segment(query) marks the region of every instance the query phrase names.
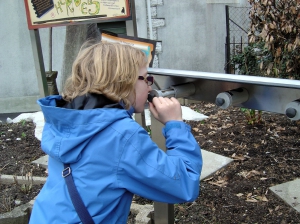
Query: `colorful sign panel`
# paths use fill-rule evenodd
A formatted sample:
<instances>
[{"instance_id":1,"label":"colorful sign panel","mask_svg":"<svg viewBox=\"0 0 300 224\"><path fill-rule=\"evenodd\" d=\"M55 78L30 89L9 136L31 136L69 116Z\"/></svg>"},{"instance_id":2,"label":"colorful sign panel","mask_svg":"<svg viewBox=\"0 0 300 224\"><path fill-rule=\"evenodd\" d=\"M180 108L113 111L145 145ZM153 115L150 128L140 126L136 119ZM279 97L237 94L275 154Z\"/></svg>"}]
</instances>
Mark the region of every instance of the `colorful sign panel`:
<instances>
[{"instance_id":1,"label":"colorful sign panel","mask_svg":"<svg viewBox=\"0 0 300 224\"><path fill-rule=\"evenodd\" d=\"M25 4L28 26L29 29L36 29L46 27L59 26L76 25L80 23L99 23L100 21L121 20L126 20L130 19L130 11L129 0L24 0Z\"/></svg>"},{"instance_id":2,"label":"colorful sign panel","mask_svg":"<svg viewBox=\"0 0 300 224\"><path fill-rule=\"evenodd\" d=\"M102 34L101 40L104 41L113 42L117 42L122 44L129 45L133 47L137 48L141 50L145 53L148 58L148 66L151 67L152 67L154 58L156 45L156 41L142 38L128 36L126 35L110 33L111 32L106 32L102 30L101 32Z\"/></svg>"}]
</instances>

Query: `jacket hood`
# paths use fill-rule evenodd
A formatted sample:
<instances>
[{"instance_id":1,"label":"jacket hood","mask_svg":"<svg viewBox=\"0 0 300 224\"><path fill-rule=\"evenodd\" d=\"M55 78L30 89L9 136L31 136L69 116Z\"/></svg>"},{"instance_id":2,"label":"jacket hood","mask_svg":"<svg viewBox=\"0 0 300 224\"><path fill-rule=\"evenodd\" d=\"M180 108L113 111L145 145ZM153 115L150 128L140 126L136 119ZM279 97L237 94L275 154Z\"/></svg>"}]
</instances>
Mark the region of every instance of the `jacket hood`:
<instances>
[{"instance_id":1,"label":"jacket hood","mask_svg":"<svg viewBox=\"0 0 300 224\"><path fill-rule=\"evenodd\" d=\"M42 136L41 147L44 152L55 159L63 163L74 163L80 160L83 151L93 136L100 132L118 120L131 117L133 113L133 108L127 111L119 104L103 104L96 106L85 107L82 99L77 102L76 103L75 109L68 109L75 107L62 103L64 99L59 95L53 95L38 100L37 102L40 106L44 115L45 124Z\"/></svg>"}]
</instances>

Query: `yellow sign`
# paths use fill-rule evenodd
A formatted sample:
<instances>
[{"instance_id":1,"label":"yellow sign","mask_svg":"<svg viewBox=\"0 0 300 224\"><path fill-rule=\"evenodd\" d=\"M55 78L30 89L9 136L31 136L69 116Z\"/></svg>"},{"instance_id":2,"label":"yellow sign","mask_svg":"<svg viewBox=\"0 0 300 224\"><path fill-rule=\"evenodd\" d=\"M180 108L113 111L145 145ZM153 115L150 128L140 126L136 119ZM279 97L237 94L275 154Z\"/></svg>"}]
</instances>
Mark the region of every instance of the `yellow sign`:
<instances>
[{"instance_id":1,"label":"yellow sign","mask_svg":"<svg viewBox=\"0 0 300 224\"><path fill-rule=\"evenodd\" d=\"M39 28L55 26L59 26L74 25L78 23L99 23L99 20L109 21L110 20L124 20L129 19L130 15L129 4L129 0L24 0L26 10L28 26L29 29L35 29Z\"/></svg>"}]
</instances>

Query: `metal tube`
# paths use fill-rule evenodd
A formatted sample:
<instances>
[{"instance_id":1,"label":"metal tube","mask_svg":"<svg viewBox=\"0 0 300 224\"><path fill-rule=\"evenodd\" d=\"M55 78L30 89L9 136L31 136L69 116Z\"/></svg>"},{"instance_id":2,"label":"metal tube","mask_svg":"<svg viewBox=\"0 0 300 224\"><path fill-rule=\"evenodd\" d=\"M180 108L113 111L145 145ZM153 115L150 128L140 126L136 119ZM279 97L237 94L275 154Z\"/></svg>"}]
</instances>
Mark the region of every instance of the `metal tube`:
<instances>
[{"instance_id":1,"label":"metal tube","mask_svg":"<svg viewBox=\"0 0 300 224\"><path fill-rule=\"evenodd\" d=\"M150 0L147 0L147 7L148 21L149 31L150 39L153 40L153 36L152 23L151 8Z\"/></svg>"},{"instance_id":2,"label":"metal tube","mask_svg":"<svg viewBox=\"0 0 300 224\"><path fill-rule=\"evenodd\" d=\"M217 106L221 107L223 109L227 109L229 106L234 105L241 104L245 102L249 99L249 95L247 90L244 88L240 88L236 89L220 93L217 95L216 100L215 102Z\"/></svg>"},{"instance_id":3,"label":"metal tube","mask_svg":"<svg viewBox=\"0 0 300 224\"><path fill-rule=\"evenodd\" d=\"M285 110L286 116L292 120L299 120L300 118L300 99L299 99L297 100L296 100L287 104Z\"/></svg>"},{"instance_id":4,"label":"metal tube","mask_svg":"<svg viewBox=\"0 0 300 224\"><path fill-rule=\"evenodd\" d=\"M195 93L196 89L194 84L192 83L188 83L184 84L172 86L168 89L162 90L158 90L155 89L149 92L148 101L151 102L154 97L170 97L181 98L193 95Z\"/></svg>"},{"instance_id":5,"label":"metal tube","mask_svg":"<svg viewBox=\"0 0 300 224\"><path fill-rule=\"evenodd\" d=\"M49 71L52 72L52 27L50 27L49 30Z\"/></svg>"}]
</instances>

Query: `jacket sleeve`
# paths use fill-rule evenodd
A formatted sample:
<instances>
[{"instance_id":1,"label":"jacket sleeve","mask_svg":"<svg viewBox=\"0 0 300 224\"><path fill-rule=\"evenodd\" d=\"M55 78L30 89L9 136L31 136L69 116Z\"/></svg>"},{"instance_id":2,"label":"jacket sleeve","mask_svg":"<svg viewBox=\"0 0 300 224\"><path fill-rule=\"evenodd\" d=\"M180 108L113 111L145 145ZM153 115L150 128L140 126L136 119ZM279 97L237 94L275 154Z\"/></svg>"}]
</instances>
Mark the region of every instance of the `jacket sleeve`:
<instances>
[{"instance_id":1,"label":"jacket sleeve","mask_svg":"<svg viewBox=\"0 0 300 224\"><path fill-rule=\"evenodd\" d=\"M141 127L129 138L124 146L118 169L118 181L119 187L123 187L135 194L151 200L167 203L180 203L188 201L192 201L196 199L199 193L199 183L202 166L202 161L201 150L190 130L190 126L180 121L169 121L163 129L163 134L166 139L166 143L167 153L160 149L151 139L147 132Z\"/></svg>"}]
</instances>

